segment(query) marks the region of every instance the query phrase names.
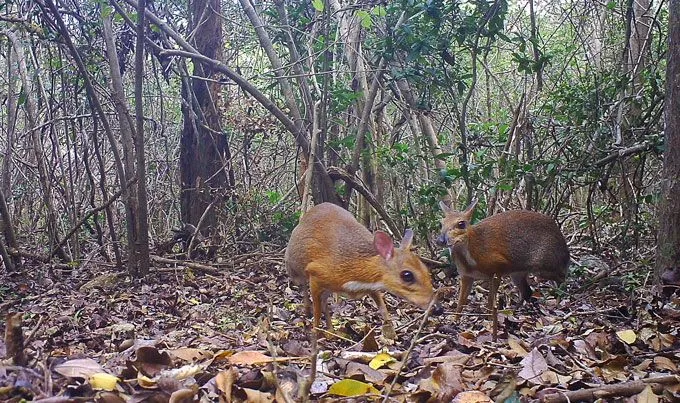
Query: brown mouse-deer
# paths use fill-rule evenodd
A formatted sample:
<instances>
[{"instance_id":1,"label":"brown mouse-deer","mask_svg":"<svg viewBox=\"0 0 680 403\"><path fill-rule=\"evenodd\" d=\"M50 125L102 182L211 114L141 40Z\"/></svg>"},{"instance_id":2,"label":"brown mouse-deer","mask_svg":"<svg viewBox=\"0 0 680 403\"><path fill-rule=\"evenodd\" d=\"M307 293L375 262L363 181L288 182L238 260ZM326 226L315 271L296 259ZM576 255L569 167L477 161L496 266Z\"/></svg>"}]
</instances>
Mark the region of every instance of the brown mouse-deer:
<instances>
[{"instance_id":1,"label":"brown mouse-deer","mask_svg":"<svg viewBox=\"0 0 680 403\"><path fill-rule=\"evenodd\" d=\"M527 281L527 275L531 273L548 280L563 282L566 276L570 260L567 244L556 222L549 216L536 212L524 210L507 211L486 218L471 226L471 220L477 200L475 200L463 212L455 211L440 201L440 206L445 215L441 222L442 228L438 242L448 246L461 279L459 300L456 312L460 313L467 301L474 279L491 280L488 304L489 310L494 306L497 290L502 276L510 276L518 290L520 298L518 305L531 299L532 291Z\"/></svg>"},{"instance_id":2,"label":"brown mouse-deer","mask_svg":"<svg viewBox=\"0 0 680 403\"><path fill-rule=\"evenodd\" d=\"M306 288L308 283L313 307L313 325L319 327L322 308L325 316L328 329L332 329L331 318L327 301L328 296L333 293L343 293L355 299L367 294L376 302L384 319L383 334L386 338L395 339L396 334L383 298L383 290L405 299L422 308L426 308L433 296L433 290L430 273L419 257L410 250L413 234L412 230L406 230L399 248L395 248L389 235L378 230L373 235L347 211L331 203L323 203L313 207L303 215L291 235L284 258L288 274L293 282L302 286L305 306L309 314L309 298Z\"/></svg>"}]
</instances>

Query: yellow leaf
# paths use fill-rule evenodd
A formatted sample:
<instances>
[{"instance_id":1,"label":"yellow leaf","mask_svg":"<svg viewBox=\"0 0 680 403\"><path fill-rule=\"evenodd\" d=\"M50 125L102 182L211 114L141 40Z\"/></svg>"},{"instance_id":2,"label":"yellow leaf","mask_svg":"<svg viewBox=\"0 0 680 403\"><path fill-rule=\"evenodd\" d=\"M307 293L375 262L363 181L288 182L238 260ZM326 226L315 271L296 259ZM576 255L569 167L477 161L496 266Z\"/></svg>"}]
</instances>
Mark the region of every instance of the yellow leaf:
<instances>
[{"instance_id":1,"label":"yellow leaf","mask_svg":"<svg viewBox=\"0 0 680 403\"><path fill-rule=\"evenodd\" d=\"M342 396L346 397L357 396L368 394L381 394L378 390L370 384L351 379L344 379L340 381L335 383L329 388L328 393L334 395Z\"/></svg>"},{"instance_id":2,"label":"yellow leaf","mask_svg":"<svg viewBox=\"0 0 680 403\"><path fill-rule=\"evenodd\" d=\"M626 329L628 330L617 331L616 333L620 340L621 340L627 344L631 345L632 344L636 341L637 337L636 333L632 330L630 329Z\"/></svg>"},{"instance_id":3,"label":"yellow leaf","mask_svg":"<svg viewBox=\"0 0 680 403\"><path fill-rule=\"evenodd\" d=\"M115 388L119 380L116 376L101 372L103 373L96 373L90 376L89 381L90 384L93 389L100 390L113 391Z\"/></svg>"},{"instance_id":4,"label":"yellow leaf","mask_svg":"<svg viewBox=\"0 0 680 403\"><path fill-rule=\"evenodd\" d=\"M369 363L369 367L375 370L379 369L380 368L389 363L397 361L396 360L396 359L387 353L380 353L375 356Z\"/></svg>"},{"instance_id":5,"label":"yellow leaf","mask_svg":"<svg viewBox=\"0 0 680 403\"><path fill-rule=\"evenodd\" d=\"M148 377L138 372L137 377L137 381L139 386L145 389L156 389L158 386L155 380Z\"/></svg>"}]
</instances>

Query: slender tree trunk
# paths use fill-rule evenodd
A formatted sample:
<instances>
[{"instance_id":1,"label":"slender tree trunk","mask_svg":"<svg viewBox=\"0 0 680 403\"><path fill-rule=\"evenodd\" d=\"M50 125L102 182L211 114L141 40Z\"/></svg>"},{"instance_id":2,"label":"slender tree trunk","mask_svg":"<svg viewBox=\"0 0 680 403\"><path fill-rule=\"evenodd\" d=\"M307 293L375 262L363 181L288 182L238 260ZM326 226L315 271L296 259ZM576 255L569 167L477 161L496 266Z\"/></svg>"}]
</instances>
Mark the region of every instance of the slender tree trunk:
<instances>
[{"instance_id":1,"label":"slender tree trunk","mask_svg":"<svg viewBox=\"0 0 680 403\"><path fill-rule=\"evenodd\" d=\"M180 197L182 222L197 226L198 230L206 234L213 232L220 216L226 213L227 201L231 197L235 182L229 145L221 127L220 84L213 80L216 71L208 65L195 63L192 75L197 77L183 80L182 91L183 102L182 109L184 120L180 148L180 166L182 193ZM219 14L220 0L197 0L190 3L190 10L192 41L197 51L203 55L218 61L222 61L222 21Z\"/></svg>"},{"instance_id":2,"label":"slender tree trunk","mask_svg":"<svg viewBox=\"0 0 680 403\"><path fill-rule=\"evenodd\" d=\"M538 42L538 29L536 23L536 18L534 8L534 0L529 0L530 19L531 29L530 39L532 43L533 54L535 63L539 61L539 49L537 44ZM543 86L542 68L538 68L536 72L537 91L541 91Z\"/></svg>"},{"instance_id":3,"label":"slender tree trunk","mask_svg":"<svg viewBox=\"0 0 680 403\"><path fill-rule=\"evenodd\" d=\"M5 32L12 43L17 59L19 70L19 76L26 95L26 113L28 121L28 128L31 134L32 145L36 162L42 193L42 200L46 210L46 223L50 245L55 245L58 241L58 228L55 208L53 204L52 193L52 186L49 176L42 140L39 134L37 126L37 110L31 92L32 87L29 82L25 56L21 42L13 32ZM61 261L67 262L71 260L62 247L58 247L56 252Z\"/></svg>"},{"instance_id":4,"label":"slender tree trunk","mask_svg":"<svg viewBox=\"0 0 680 403\"><path fill-rule=\"evenodd\" d=\"M125 95L120 68L113 35L111 16L103 17L104 36L110 68L112 98L118 119L121 142L123 150L123 162L125 169L125 184L134 178L135 169L134 130ZM126 208L126 226L128 238L128 268L133 276L141 275L138 261L139 253L137 249L139 233L137 231L137 222L139 218L139 211L137 189L133 184L126 193L127 199L125 204Z\"/></svg>"},{"instance_id":5,"label":"slender tree trunk","mask_svg":"<svg viewBox=\"0 0 680 403\"><path fill-rule=\"evenodd\" d=\"M144 78L144 44L146 20L144 11L146 6L146 0L138 0L137 18L137 34L135 48L135 99L136 129L134 133L134 147L136 160L137 194L137 205L138 211L136 225L137 240L135 250L137 254L138 273L141 277L148 273L150 264L149 243L148 203L146 181L146 163L145 152L143 88Z\"/></svg>"},{"instance_id":6,"label":"slender tree trunk","mask_svg":"<svg viewBox=\"0 0 680 403\"><path fill-rule=\"evenodd\" d=\"M658 279L664 269L680 267L680 0L669 0L669 42L667 58L665 108L665 146L661 186L661 198L659 206L659 221L658 244L656 258L656 273Z\"/></svg>"},{"instance_id":7,"label":"slender tree trunk","mask_svg":"<svg viewBox=\"0 0 680 403\"><path fill-rule=\"evenodd\" d=\"M110 144L110 150L113 156L113 160L118 182L123 192L123 198L126 204L129 198L128 193L125 169L121 158L116 139L111 128L107 117L100 102L86 66L77 48L70 37L69 32L53 0L45 0L45 5L41 6L46 21L53 25L60 34L73 59L82 78L90 106L97 116L104 129L104 132ZM100 168L101 175L105 176L105 167L97 147L95 147ZM103 179L100 184L105 197L106 191ZM132 223L132 218L128 216L126 219ZM110 214L109 216L110 224L112 219ZM115 232L112 230L112 237Z\"/></svg>"},{"instance_id":8,"label":"slender tree trunk","mask_svg":"<svg viewBox=\"0 0 680 403\"><path fill-rule=\"evenodd\" d=\"M18 80L12 50L12 43L7 43L8 48L6 56L8 68L7 91L7 133L5 153L2 168L2 189L5 194L10 194L11 190L11 177L10 173L14 152L15 132L17 116L19 92L15 89Z\"/></svg>"}]
</instances>

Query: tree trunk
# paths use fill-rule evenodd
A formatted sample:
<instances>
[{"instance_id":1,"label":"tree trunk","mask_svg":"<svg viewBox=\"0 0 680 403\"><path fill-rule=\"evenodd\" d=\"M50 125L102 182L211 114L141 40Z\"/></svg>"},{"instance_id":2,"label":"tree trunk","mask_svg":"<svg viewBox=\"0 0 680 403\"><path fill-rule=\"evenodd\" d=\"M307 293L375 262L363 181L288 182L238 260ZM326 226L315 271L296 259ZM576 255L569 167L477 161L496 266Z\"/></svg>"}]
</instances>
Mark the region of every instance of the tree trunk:
<instances>
[{"instance_id":1,"label":"tree trunk","mask_svg":"<svg viewBox=\"0 0 680 403\"><path fill-rule=\"evenodd\" d=\"M680 0L669 0L669 43L667 59L665 107L665 146L661 186L661 192L662 198L659 205L659 222L658 243L656 259L656 273L658 279L665 268L680 267Z\"/></svg>"},{"instance_id":2,"label":"tree trunk","mask_svg":"<svg viewBox=\"0 0 680 403\"><path fill-rule=\"evenodd\" d=\"M42 199L46 212L46 223L50 246L55 245L58 241L58 229L56 211L53 203L52 192L52 186L43 147L43 142L37 128L38 111L31 94L32 87L29 80L29 75L23 50L22 44L13 32L5 32L12 43L17 59L19 76L26 95L26 114L28 121L28 128L31 134L32 146L42 192ZM68 263L71 259L62 247L58 247L56 253L60 260Z\"/></svg>"},{"instance_id":3,"label":"tree trunk","mask_svg":"<svg viewBox=\"0 0 680 403\"><path fill-rule=\"evenodd\" d=\"M106 50L110 65L111 87L113 104L116 111L123 152L123 161L125 169L125 184L134 178L135 166L132 120L126 100L118 58L112 26L112 16L103 17L104 38L106 45ZM139 276L137 242L139 236L136 223L139 217L139 212L136 184L128 188L124 195L126 211L126 227L128 239L128 268L132 276Z\"/></svg>"},{"instance_id":4,"label":"tree trunk","mask_svg":"<svg viewBox=\"0 0 680 403\"><path fill-rule=\"evenodd\" d=\"M150 267L148 202L146 180L146 165L144 137L144 111L143 94L144 72L144 42L146 22L144 12L146 5L146 0L138 0L137 37L135 47L135 112L136 116L134 136L134 145L136 164L136 178L137 196L136 204L138 209L135 223L137 235L135 249L137 253L137 275L144 276L148 273Z\"/></svg>"},{"instance_id":5,"label":"tree trunk","mask_svg":"<svg viewBox=\"0 0 680 403\"><path fill-rule=\"evenodd\" d=\"M184 122L180 145L181 205L181 218L184 223L194 225L204 234L212 233L219 217L226 212L226 204L234 186L234 176L229 145L220 125L221 116L220 107L220 84L214 80L215 70L206 64L194 63L193 78L183 79L182 92L183 101L182 108ZM222 22L219 14L220 0L197 0L190 3L191 32L193 33L193 45L203 55L215 60L222 61Z\"/></svg>"}]
</instances>

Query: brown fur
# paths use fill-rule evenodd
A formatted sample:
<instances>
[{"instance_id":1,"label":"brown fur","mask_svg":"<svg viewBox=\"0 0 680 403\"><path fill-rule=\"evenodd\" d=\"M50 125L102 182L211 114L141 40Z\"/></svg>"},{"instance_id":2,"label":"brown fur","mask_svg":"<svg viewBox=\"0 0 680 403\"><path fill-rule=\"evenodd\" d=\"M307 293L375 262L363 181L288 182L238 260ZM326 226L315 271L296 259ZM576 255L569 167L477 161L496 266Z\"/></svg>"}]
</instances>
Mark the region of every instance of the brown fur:
<instances>
[{"instance_id":1,"label":"brown fur","mask_svg":"<svg viewBox=\"0 0 680 403\"><path fill-rule=\"evenodd\" d=\"M314 326L319 327L322 304L328 327L332 328L326 300L330 293L343 293L355 298L368 294L376 301L385 319L384 333L394 333L382 295L382 291L387 291L404 298L421 307L426 307L432 298L433 290L429 271L416 255L410 251L410 237L405 237L400 248L393 248L391 239L386 234L377 232L374 236L347 211L331 203L323 203L314 207L304 214L297 226L293 231L285 253L285 262L288 273L293 282L303 286L308 284L313 304ZM411 271L415 280L411 283L406 282L402 277L403 271ZM346 289L347 282L355 282L356 289ZM308 299L305 294L305 303L308 308Z\"/></svg>"},{"instance_id":2,"label":"brown fur","mask_svg":"<svg viewBox=\"0 0 680 403\"><path fill-rule=\"evenodd\" d=\"M452 257L461 277L461 289L457 311L460 312L466 303L474 279L492 279L510 275L520 294L520 303L530 299L532 292L527 280L527 274L532 273L547 280L564 281L569 264L569 253L565 239L555 221L547 215L530 211L508 211L491 216L474 225L469 224L477 202L473 202L464 212L454 211L442 203L441 206L446 216L442 220L442 237L450 248ZM489 299L489 308L493 304L499 281L495 279L492 283Z\"/></svg>"}]
</instances>

